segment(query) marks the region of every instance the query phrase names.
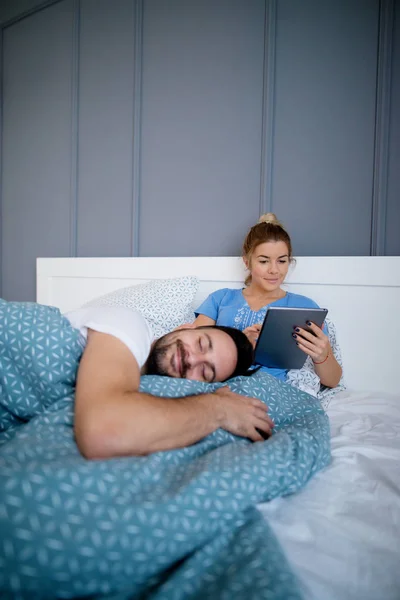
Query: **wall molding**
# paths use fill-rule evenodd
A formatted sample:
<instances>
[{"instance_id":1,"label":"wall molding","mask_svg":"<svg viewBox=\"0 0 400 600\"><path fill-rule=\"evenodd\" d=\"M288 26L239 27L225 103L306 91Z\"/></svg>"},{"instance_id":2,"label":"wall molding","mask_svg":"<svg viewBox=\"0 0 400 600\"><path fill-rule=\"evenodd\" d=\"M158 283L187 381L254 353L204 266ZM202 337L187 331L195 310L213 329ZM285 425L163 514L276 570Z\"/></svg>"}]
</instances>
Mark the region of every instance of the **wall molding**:
<instances>
[{"instance_id":1,"label":"wall molding","mask_svg":"<svg viewBox=\"0 0 400 600\"><path fill-rule=\"evenodd\" d=\"M70 160L71 164L70 169L70 231L69 235L70 241L70 256L74 257L77 256L78 207L78 182L79 148L79 70L80 26L80 0L73 0L74 6L74 18L72 32L72 46L71 101L71 145Z\"/></svg>"},{"instance_id":2,"label":"wall molding","mask_svg":"<svg viewBox=\"0 0 400 600\"><path fill-rule=\"evenodd\" d=\"M272 211L273 202L272 189L273 161L274 125L275 109L275 83L276 61L276 41L277 19L277 0L265 0L264 46L263 88L262 111L261 165L260 176L260 200L259 211L260 215L264 213Z\"/></svg>"},{"instance_id":3,"label":"wall molding","mask_svg":"<svg viewBox=\"0 0 400 600\"><path fill-rule=\"evenodd\" d=\"M372 208L370 255L385 255L386 247L386 230L388 190L388 169L389 147L392 69L394 25L394 0L381 0L379 7L378 51L377 61L375 127L374 156L373 175Z\"/></svg>"},{"instance_id":4,"label":"wall molding","mask_svg":"<svg viewBox=\"0 0 400 600\"><path fill-rule=\"evenodd\" d=\"M135 0L134 11L134 54L133 63L134 67L133 90L133 120L132 143L132 192L131 215L131 256L139 256L139 237L140 203L141 183L140 179L141 169L141 129L142 107L142 83L143 61L143 26L144 0Z\"/></svg>"}]
</instances>

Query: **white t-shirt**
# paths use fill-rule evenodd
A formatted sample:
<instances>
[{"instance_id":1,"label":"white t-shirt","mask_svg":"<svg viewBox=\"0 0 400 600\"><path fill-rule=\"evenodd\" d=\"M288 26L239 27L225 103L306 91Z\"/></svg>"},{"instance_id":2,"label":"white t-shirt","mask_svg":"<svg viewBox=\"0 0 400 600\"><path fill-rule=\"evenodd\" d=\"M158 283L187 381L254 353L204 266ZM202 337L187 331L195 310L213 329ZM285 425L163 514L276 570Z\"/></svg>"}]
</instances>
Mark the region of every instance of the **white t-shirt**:
<instances>
[{"instance_id":1,"label":"white t-shirt","mask_svg":"<svg viewBox=\"0 0 400 600\"><path fill-rule=\"evenodd\" d=\"M103 333L109 334L117 338L127 346L132 353L141 368L147 360L150 351L153 335L149 325L141 313L133 309L129 309L121 306L99 306L95 307L85 307L69 312L64 315L70 322L73 327L79 330L86 340L89 328L90 329Z\"/></svg>"}]
</instances>

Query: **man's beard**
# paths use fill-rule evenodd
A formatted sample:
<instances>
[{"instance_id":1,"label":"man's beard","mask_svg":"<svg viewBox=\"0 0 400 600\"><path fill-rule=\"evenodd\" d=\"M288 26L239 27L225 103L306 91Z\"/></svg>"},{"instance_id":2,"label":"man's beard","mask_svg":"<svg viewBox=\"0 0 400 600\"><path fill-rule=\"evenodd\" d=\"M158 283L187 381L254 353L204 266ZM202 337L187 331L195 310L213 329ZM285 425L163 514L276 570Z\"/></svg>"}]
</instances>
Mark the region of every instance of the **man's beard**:
<instances>
[{"instance_id":1,"label":"man's beard","mask_svg":"<svg viewBox=\"0 0 400 600\"><path fill-rule=\"evenodd\" d=\"M176 345L180 357L181 371L180 377L185 378L188 370L189 366L186 362L186 355L183 343L180 339L175 340L170 343L163 343L164 338L160 338L154 345L146 362L145 371L147 375L173 376L168 371L169 364L165 360L166 355L172 346ZM169 360L170 360L175 353L174 351Z\"/></svg>"}]
</instances>

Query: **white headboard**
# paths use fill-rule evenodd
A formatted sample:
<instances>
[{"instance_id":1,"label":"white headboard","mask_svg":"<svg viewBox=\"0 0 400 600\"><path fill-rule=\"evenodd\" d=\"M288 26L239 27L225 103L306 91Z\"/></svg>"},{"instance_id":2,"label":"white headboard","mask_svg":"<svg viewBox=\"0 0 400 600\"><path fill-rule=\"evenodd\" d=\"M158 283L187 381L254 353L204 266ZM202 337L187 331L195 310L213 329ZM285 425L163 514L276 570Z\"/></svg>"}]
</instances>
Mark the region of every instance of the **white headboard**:
<instances>
[{"instance_id":1,"label":"white headboard","mask_svg":"<svg viewBox=\"0 0 400 600\"><path fill-rule=\"evenodd\" d=\"M400 354L398 350L400 341L400 257L299 257L288 278L287 289L309 296L321 306L329 309L329 316L336 324L339 342L343 353L346 381L350 387L361 390L378 390L396 393L400 392L396 369L400 367ZM37 302L57 306L63 312L73 309L98 296L122 287L145 282L152 279L194 275L201 281L196 301L196 305L211 292L222 287L242 287L245 275L242 259L234 257L170 257L164 258L46 258L37 260Z\"/></svg>"}]
</instances>

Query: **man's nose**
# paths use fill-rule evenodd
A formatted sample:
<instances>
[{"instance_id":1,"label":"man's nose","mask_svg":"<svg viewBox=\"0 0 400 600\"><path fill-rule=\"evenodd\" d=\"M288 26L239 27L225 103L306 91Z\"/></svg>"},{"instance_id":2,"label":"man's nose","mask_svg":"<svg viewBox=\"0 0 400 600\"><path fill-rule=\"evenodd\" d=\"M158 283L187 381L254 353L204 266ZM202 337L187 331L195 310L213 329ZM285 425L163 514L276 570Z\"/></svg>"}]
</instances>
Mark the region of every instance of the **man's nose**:
<instances>
[{"instance_id":1,"label":"man's nose","mask_svg":"<svg viewBox=\"0 0 400 600\"><path fill-rule=\"evenodd\" d=\"M200 361L198 357L197 358L195 353L190 352L186 357L185 365L186 367L186 377L191 378L195 376L197 369L197 367Z\"/></svg>"},{"instance_id":2,"label":"man's nose","mask_svg":"<svg viewBox=\"0 0 400 600\"><path fill-rule=\"evenodd\" d=\"M191 349L186 358L187 362L188 368L193 369L195 368L204 361L204 354L199 350L195 349Z\"/></svg>"},{"instance_id":3,"label":"man's nose","mask_svg":"<svg viewBox=\"0 0 400 600\"><path fill-rule=\"evenodd\" d=\"M188 354L187 359L187 364L191 367L189 368L193 368L196 366L200 359L200 352L195 350L191 350Z\"/></svg>"}]
</instances>

